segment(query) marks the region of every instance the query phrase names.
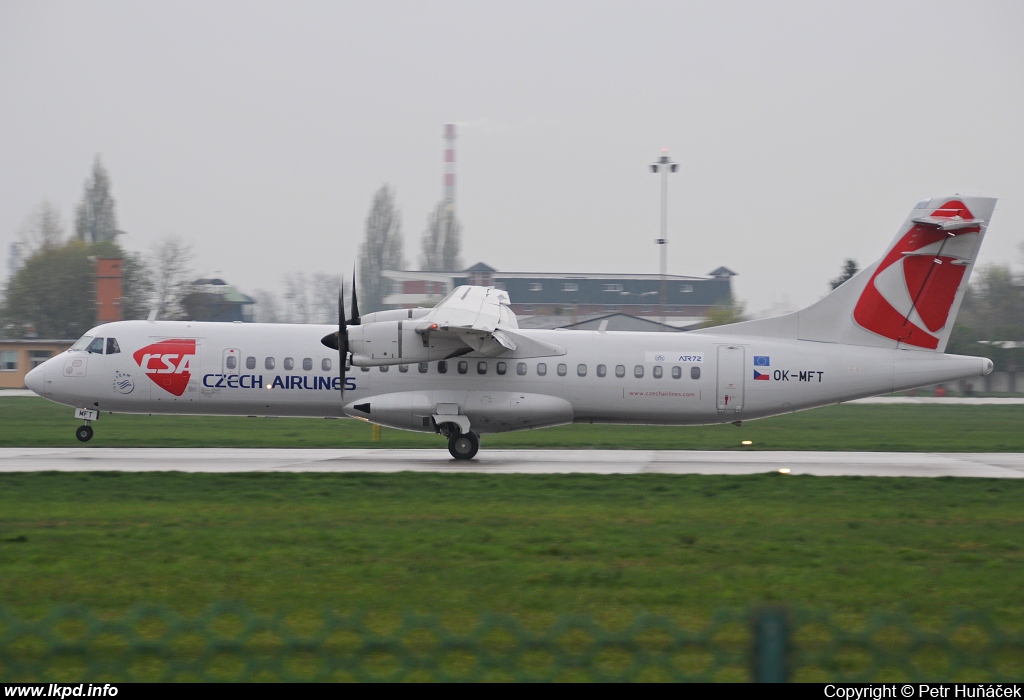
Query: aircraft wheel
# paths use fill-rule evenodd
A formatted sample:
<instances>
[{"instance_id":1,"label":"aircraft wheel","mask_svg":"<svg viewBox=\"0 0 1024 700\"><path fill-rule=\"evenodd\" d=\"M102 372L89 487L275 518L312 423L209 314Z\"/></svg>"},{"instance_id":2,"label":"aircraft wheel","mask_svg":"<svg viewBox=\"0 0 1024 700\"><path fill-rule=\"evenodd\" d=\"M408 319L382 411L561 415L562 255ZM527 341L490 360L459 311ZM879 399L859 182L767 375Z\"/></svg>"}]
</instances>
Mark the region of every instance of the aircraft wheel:
<instances>
[{"instance_id":1,"label":"aircraft wheel","mask_svg":"<svg viewBox=\"0 0 1024 700\"><path fill-rule=\"evenodd\" d=\"M76 436L78 440L82 442L86 442L90 440L93 436L93 429L89 425L84 425L76 428Z\"/></svg>"},{"instance_id":2,"label":"aircraft wheel","mask_svg":"<svg viewBox=\"0 0 1024 700\"><path fill-rule=\"evenodd\" d=\"M450 454L457 460L468 460L473 458L477 454L479 447L479 437L472 432L452 434L449 438L449 442L448 446Z\"/></svg>"}]
</instances>

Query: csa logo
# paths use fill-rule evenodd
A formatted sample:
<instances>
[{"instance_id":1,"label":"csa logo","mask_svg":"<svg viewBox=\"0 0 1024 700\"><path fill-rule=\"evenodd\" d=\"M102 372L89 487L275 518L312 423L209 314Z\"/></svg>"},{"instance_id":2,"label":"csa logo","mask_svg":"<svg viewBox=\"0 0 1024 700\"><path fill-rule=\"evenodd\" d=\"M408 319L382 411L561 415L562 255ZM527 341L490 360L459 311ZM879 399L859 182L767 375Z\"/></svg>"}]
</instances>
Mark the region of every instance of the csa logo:
<instances>
[{"instance_id":1,"label":"csa logo","mask_svg":"<svg viewBox=\"0 0 1024 700\"><path fill-rule=\"evenodd\" d=\"M889 252L879 265L855 306L854 319L863 329L905 344L928 349L936 349L969 262L968 257L977 244L972 234L980 233L980 227L969 227L961 230L956 237L948 239L946 232L916 223ZM957 216L970 219L973 215L960 200L951 200L932 213L932 218L950 218Z\"/></svg>"},{"instance_id":2,"label":"csa logo","mask_svg":"<svg viewBox=\"0 0 1024 700\"><path fill-rule=\"evenodd\" d=\"M129 373L120 371L117 371L114 378L113 389L118 393L125 395L132 393L135 387L134 381Z\"/></svg>"},{"instance_id":3,"label":"csa logo","mask_svg":"<svg viewBox=\"0 0 1024 700\"><path fill-rule=\"evenodd\" d=\"M196 358L196 339L169 339L147 346L135 352L132 357L149 378L161 388L179 398L184 392L191 377L190 366Z\"/></svg>"}]
</instances>

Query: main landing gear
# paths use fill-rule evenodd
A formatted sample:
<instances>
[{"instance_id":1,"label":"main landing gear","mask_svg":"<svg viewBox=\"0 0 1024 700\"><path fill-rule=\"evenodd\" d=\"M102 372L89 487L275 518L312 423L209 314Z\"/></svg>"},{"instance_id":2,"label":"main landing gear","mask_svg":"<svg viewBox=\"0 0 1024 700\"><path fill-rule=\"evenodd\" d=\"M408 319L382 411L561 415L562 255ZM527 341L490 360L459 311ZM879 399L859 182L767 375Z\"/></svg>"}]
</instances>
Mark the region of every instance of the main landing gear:
<instances>
[{"instance_id":1,"label":"main landing gear","mask_svg":"<svg viewBox=\"0 0 1024 700\"><path fill-rule=\"evenodd\" d=\"M470 431L466 433L453 433L448 436L448 449L453 458L457 460L468 460L474 458L479 449L479 436L475 433Z\"/></svg>"}]
</instances>

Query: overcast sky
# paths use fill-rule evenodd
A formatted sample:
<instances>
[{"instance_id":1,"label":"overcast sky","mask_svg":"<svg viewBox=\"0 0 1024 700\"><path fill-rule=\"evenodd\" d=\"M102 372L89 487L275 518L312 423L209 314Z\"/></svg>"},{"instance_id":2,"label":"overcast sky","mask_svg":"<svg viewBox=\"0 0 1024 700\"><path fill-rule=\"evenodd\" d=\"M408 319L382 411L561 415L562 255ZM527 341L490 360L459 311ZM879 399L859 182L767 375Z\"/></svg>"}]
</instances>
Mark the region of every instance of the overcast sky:
<instances>
[{"instance_id":1,"label":"overcast sky","mask_svg":"<svg viewBox=\"0 0 1024 700\"><path fill-rule=\"evenodd\" d=\"M0 0L0 242L3 258L23 221L43 198L59 206L67 228L96 154L110 172L125 247L144 252L169 232L194 243L201 273L217 272L244 291L279 287L283 273L351 271L374 191L386 182L395 188L403 219L406 259L415 268L426 217L442 193L442 124L459 124L457 208L464 228L463 259L506 271L657 272L660 185L647 166L665 146L681 168L669 181L669 272L702 276L722 264L736 271L736 293L754 312L782 302L802 306L821 296L847 256L864 264L878 257L916 200L956 192L1000 197L980 262L1017 262L1024 223L1024 2L1008 1L705 2L493 1L453 2L55 2Z\"/></svg>"}]
</instances>

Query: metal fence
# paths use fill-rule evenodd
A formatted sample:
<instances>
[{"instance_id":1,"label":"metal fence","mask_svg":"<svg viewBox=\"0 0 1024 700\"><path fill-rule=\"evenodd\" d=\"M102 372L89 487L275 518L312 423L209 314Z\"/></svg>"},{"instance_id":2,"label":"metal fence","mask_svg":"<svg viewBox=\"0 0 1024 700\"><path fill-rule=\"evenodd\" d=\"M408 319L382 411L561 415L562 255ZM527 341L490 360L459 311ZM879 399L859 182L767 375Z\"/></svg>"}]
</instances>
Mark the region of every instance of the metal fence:
<instances>
[{"instance_id":1,"label":"metal fence","mask_svg":"<svg viewBox=\"0 0 1024 700\"><path fill-rule=\"evenodd\" d=\"M114 619L80 607L58 607L41 619L27 620L0 609L0 682L249 681L392 681L413 680L468 681L744 681L1018 681L1024 677L1024 634L1001 629L987 614L954 612L939 629L924 629L907 616L881 613L860 624L846 624L827 612L771 607L719 611L697 628L688 628L662 616L639 616L627 627L610 629L588 617L564 616L541 630L509 616L484 615L454 629L431 617L409 615L390 622L372 615L332 613L259 615L238 604L217 604L199 616L184 616L162 607L139 606Z\"/></svg>"}]
</instances>

